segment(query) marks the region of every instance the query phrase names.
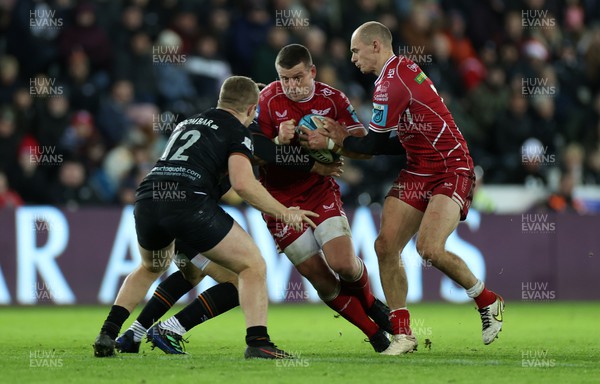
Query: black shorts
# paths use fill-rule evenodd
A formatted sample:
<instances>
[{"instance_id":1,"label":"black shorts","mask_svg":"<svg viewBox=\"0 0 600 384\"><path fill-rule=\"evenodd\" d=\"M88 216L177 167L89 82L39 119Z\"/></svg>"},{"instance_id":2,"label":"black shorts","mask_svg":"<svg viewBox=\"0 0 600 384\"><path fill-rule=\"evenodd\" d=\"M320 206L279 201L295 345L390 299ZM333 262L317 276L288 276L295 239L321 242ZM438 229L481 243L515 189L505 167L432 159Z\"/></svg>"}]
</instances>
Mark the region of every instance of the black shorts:
<instances>
[{"instance_id":1,"label":"black shorts","mask_svg":"<svg viewBox=\"0 0 600 384\"><path fill-rule=\"evenodd\" d=\"M158 201L151 199L143 199L136 201L134 208L135 226L139 245L148 250L158 250L164 248L174 240L178 239L187 245L186 253L194 253L187 256L191 259L197 254L211 249L219 243L231 230L234 220L211 198L207 196L197 196L197 198L180 201Z\"/></svg>"}]
</instances>

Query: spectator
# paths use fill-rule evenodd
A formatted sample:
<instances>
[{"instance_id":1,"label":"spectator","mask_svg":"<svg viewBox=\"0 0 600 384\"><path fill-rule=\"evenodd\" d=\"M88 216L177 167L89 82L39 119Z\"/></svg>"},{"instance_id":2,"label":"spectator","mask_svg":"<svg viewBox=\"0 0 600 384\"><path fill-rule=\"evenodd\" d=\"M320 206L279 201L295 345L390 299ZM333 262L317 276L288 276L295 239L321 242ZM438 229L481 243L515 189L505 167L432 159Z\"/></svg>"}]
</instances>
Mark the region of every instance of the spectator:
<instances>
[{"instance_id":1,"label":"spectator","mask_svg":"<svg viewBox=\"0 0 600 384\"><path fill-rule=\"evenodd\" d=\"M64 82L68 92L70 105L72 109L77 110L82 109L87 110L95 114L98 110L100 102L101 95L109 85L109 78L101 73L92 74L88 58L83 51L76 51L71 54L68 61L67 71L67 75Z\"/></svg>"},{"instance_id":2,"label":"spectator","mask_svg":"<svg viewBox=\"0 0 600 384\"><path fill-rule=\"evenodd\" d=\"M130 50L130 41L136 33L143 32L144 28L144 16L142 8L136 5L132 4L125 6L120 15L120 22L111 29L111 40L114 44L115 49L122 52Z\"/></svg>"},{"instance_id":3,"label":"spectator","mask_svg":"<svg viewBox=\"0 0 600 384\"><path fill-rule=\"evenodd\" d=\"M70 159L63 162L59 169L59 173L58 182L54 188L52 204L63 206L70 208L76 208L82 205L96 205L101 203L102 201L92 187L87 184L87 177L85 167L80 161L74 159Z\"/></svg>"},{"instance_id":4,"label":"spectator","mask_svg":"<svg viewBox=\"0 0 600 384\"><path fill-rule=\"evenodd\" d=\"M41 146L56 146L69 123L69 102L67 96L62 95L54 97L48 98L45 103L36 114L36 118L34 124L34 135Z\"/></svg>"},{"instance_id":5,"label":"spectator","mask_svg":"<svg viewBox=\"0 0 600 384\"><path fill-rule=\"evenodd\" d=\"M13 97L13 110L15 117L15 121L16 131L22 134L29 133L32 129L36 113L34 106L33 98L29 89L27 88L18 88Z\"/></svg>"},{"instance_id":6,"label":"spectator","mask_svg":"<svg viewBox=\"0 0 600 384\"><path fill-rule=\"evenodd\" d=\"M13 97L18 88L23 85L18 79L19 69L19 63L13 56L7 55L0 58L0 105L12 102Z\"/></svg>"},{"instance_id":7,"label":"spectator","mask_svg":"<svg viewBox=\"0 0 600 384\"><path fill-rule=\"evenodd\" d=\"M157 103L158 99L158 91L156 83L155 69L153 61L153 49L150 36L145 31L139 31L132 34L124 49L119 50L115 58L115 64L113 73L115 78L120 79L127 79L133 83L135 101L142 102Z\"/></svg>"},{"instance_id":8,"label":"spectator","mask_svg":"<svg viewBox=\"0 0 600 384\"><path fill-rule=\"evenodd\" d=\"M255 81L267 84L274 80L278 77L277 73L273 64L280 49L289 43L289 35L286 29L278 27L273 27L268 31L267 44L263 45L257 50L253 63L253 72L252 77Z\"/></svg>"},{"instance_id":9,"label":"spectator","mask_svg":"<svg viewBox=\"0 0 600 384\"><path fill-rule=\"evenodd\" d=\"M497 117L506 110L509 104L510 94L510 90L506 85L506 76L502 69L496 66L488 69L485 80L469 93L467 97L469 109L468 110L483 135L488 138L491 137ZM478 137L472 146L479 145L489 152L491 143L487 143L484 138ZM519 97L520 95L514 96Z\"/></svg>"},{"instance_id":10,"label":"spectator","mask_svg":"<svg viewBox=\"0 0 600 384\"><path fill-rule=\"evenodd\" d=\"M25 136L18 146L17 160L16 164L7 169L7 175L9 180L9 184L13 186L14 190L21 196L24 201L30 204L49 204L53 203L52 197L48 192L51 183L51 179L47 173L47 167L39 166L42 164L39 160L43 159L39 144L32 136Z\"/></svg>"},{"instance_id":11,"label":"spectator","mask_svg":"<svg viewBox=\"0 0 600 384\"><path fill-rule=\"evenodd\" d=\"M153 59L156 72L156 78L159 95L159 105L162 109L166 109L184 115L192 115L196 109L194 105L194 101L197 97L197 93L193 86L189 73L185 69L184 65L187 60L187 55L182 54L182 40L176 33L170 30L164 30L158 37L154 50Z\"/></svg>"},{"instance_id":12,"label":"spectator","mask_svg":"<svg viewBox=\"0 0 600 384\"><path fill-rule=\"evenodd\" d=\"M74 10L74 23L70 26L66 28L60 37L60 55L64 64L66 64L71 54L76 51L82 50L90 60L92 71L101 70L107 71L110 69L112 60L112 48L106 32L96 25L95 7L91 2L82 1Z\"/></svg>"},{"instance_id":13,"label":"spectator","mask_svg":"<svg viewBox=\"0 0 600 384\"><path fill-rule=\"evenodd\" d=\"M526 140L532 136L532 120L528 111L528 107L529 101L521 93L513 91L511 95L508 110L497 115L493 131L494 135L491 148L496 159L494 167L491 167L485 171L490 174L489 182L504 183L522 183L523 181L520 175L522 167L522 145Z\"/></svg>"},{"instance_id":14,"label":"spectator","mask_svg":"<svg viewBox=\"0 0 600 384\"><path fill-rule=\"evenodd\" d=\"M585 205L579 200L575 198L573 194L575 183L573 175L569 172L565 172L561 174L559 187L557 191L549 196L541 209L543 209L559 213L570 213L585 214L586 210Z\"/></svg>"},{"instance_id":15,"label":"spectator","mask_svg":"<svg viewBox=\"0 0 600 384\"><path fill-rule=\"evenodd\" d=\"M127 113L129 107L133 105L134 101L133 96L133 87L130 81L126 80L119 80L114 83L112 87L110 96L101 101L97 118L98 126L103 137L109 148L114 146L120 142L127 134L131 130L132 122Z\"/></svg>"},{"instance_id":16,"label":"spectator","mask_svg":"<svg viewBox=\"0 0 600 384\"><path fill-rule=\"evenodd\" d=\"M22 134L16 130L15 117L14 111L9 106L4 106L0 108L0 171L4 170L5 171L11 167L17 158L18 146L22 138Z\"/></svg>"},{"instance_id":17,"label":"spectator","mask_svg":"<svg viewBox=\"0 0 600 384\"><path fill-rule=\"evenodd\" d=\"M10 207L14 208L20 206L24 204L23 200L21 198L14 190L10 189L6 175L2 172L0 172L0 209Z\"/></svg>"},{"instance_id":18,"label":"spectator","mask_svg":"<svg viewBox=\"0 0 600 384\"><path fill-rule=\"evenodd\" d=\"M218 40L210 35L205 35L198 40L193 54L188 57L185 64L185 68L188 72L191 80L197 92L199 100L197 106L198 110L203 110L211 107L218 98L220 87L227 77L231 76L231 69L229 64L219 53ZM254 81L260 81L258 77L254 77Z\"/></svg>"}]
</instances>

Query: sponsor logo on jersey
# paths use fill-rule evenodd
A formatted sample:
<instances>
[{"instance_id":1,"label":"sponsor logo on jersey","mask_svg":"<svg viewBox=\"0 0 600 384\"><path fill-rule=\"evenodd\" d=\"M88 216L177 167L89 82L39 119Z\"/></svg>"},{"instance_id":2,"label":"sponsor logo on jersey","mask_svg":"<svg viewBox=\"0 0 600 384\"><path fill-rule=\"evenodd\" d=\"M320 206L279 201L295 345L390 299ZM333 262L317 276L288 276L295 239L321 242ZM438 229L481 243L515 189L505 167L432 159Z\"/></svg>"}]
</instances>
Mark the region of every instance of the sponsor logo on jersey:
<instances>
[{"instance_id":1,"label":"sponsor logo on jersey","mask_svg":"<svg viewBox=\"0 0 600 384\"><path fill-rule=\"evenodd\" d=\"M418 73L419 68L417 64L415 63L411 63L413 64L408 65L407 68L416 73L417 71Z\"/></svg>"},{"instance_id":2,"label":"sponsor logo on jersey","mask_svg":"<svg viewBox=\"0 0 600 384\"><path fill-rule=\"evenodd\" d=\"M387 92L388 89L390 84L389 81L385 81L377 85L375 92Z\"/></svg>"},{"instance_id":3,"label":"sponsor logo on jersey","mask_svg":"<svg viewBox=\"0 0 600 384\"><path fill-rule=\"evenodd\" d=\"M453 184L448 182L444 182L442 188L446 188L451 189L453 188Z\"/></svg>"},{"instance_id":4,"label":"sponsor logo on jersey","mask_svg":"<svg viewBox=\"0 0 600 384\"><path fill-rule=\"evenodd\" d=\"M322 206L325 211L329 211L334 209L335 202L333 202L329 205L322 205Z\"/></svg>"},{"instance_id":5,"label":"sponsor logo on jersey","mask_svg":"<svg viewBox=\"0 0 600 384\"><path fill-rule=\"evenodd\" d=\"M321 92L321 94L327 97L332 95L335 92L329 88L323 88Z\"/></svg>"},{"instance_id":6,"label":"sponsor logo on jersey","mask_svg":"<svg viewBox=\"0 0 600 384\"><path fill-rule=\"evenodd\" d=\"M243 142L242 143L243 145L247 147L249 151L253 152L254 150L252 141L249 137L245 137Z\"/></svg>"},{"instance_id":7,"label":"sponsor logo on jersey","mask_svg":"<svg viewBox=\"0 0 600 384\"><path fill-rule=\"evenodd\" d=\"M323 110L321 110L311 109L311 113L318 115L323 116L327 115L331 110L331 107Z\"/></svg>"},{"instance_id":8,"label":"sponsor logo on jersey","mask_svg":"<svg viewBox=\"0 0 600 384\"><path fill-rule=\"evenodd\" d=\"M276 116L279 118L283 118L287 117L288 111L289 110L286 110L282 112L281 113L277 111L275 111Z\"/></svg>"},{"instance_id":9,"label":"sponsor logo on jersey","mask_svg":"<svg viewBox=\"0 0 600 384\"><path fill-rule=\"evenodd\" d=\"M388 106L387 104L383 104L373 103L373 107L372 122L379 126L385 127L387 122Z\"/></svg>"},{"instance_id":10,"label":"sponsor logo on jersey","mask_svg":"<svg viewBox=\"0 0 600 384\"><path fill-rule=\"evenodd\" d=\"M416 76L414 80L419 84L422 84L427 78L423 71Z\"/></svg>"},{"instance_id":11,"label":"sponsor logo on jersey","mask_svg":"<svg viewBox=\"0 0 600 384\"><path fill-rule=\"evenodd\" d=\"M395 74L395 68L391 68L393 69L389 69L387 74L387 78L393 78Z\"/></svg>"},{"instance_id":12,"label":"sponsor logo on jersey","mask_svg":"<svg viewBox=\"0 0 600 384\"><path fill-rule=\"evenodd\" d=\"M374 97L374 101L385 102L386 102L389 100L389 96L387 92L383 93L376 93Z\"/></svg>"},{"instance_id":13,"label":"sponsor logo on jersey","mask_svg":"<svg viewBox=\"0 0 600 384\"><path fill-rule=\"evenodd\" d=\"M290 233L289 229L290 229L289 225L285 224L282 229L274 233L273 234L274 237L281 239L289 235Z\"/></svg>"}]
</instances>

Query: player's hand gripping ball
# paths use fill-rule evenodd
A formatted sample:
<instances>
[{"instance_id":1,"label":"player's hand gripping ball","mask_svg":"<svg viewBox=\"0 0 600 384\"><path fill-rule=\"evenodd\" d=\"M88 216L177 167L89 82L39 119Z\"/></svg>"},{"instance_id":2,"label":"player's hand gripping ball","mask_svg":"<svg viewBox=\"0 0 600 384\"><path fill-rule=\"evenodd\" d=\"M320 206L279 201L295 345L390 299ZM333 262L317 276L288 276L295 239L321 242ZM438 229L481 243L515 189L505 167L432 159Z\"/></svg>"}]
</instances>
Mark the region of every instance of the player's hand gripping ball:
<instances>
[{"instance_id":1,"label":"player's hand gripping ball","mask_svg":"<svg viewBox=\"0 0 600 384\"><path fill-rule=\"evenodd\" d=\"M300 133L303 126L313 131L323 126L323 117L319 115L313 114L307 114L301 118L297 126L296 130ZM319 162L328 164L337 160L341 157L334 152L328 149L322 149L318 150L314 149L307 149L308 154Z\"/></svg>"}]
</instances>

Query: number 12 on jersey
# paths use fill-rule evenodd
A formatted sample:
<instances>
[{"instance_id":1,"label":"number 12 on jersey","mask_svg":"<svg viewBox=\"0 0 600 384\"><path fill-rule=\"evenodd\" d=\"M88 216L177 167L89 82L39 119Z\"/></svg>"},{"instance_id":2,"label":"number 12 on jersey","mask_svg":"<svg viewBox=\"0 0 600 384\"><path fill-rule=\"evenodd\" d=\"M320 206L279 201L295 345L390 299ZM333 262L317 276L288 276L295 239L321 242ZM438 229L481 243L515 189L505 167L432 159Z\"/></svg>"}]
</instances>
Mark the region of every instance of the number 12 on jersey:
<instances>
[{"instance_id":1,"label":"number 12 on jersey","mask_svg":"<svg viewBox=\"0 0 600 384\"><path fill-rule=\"evenodd\" d=\"M172 134L163 153L160 158L160 160L166 160L175 142L179 140L185 142L176 146L177 150L175 152L168 160L171 161L184 161L188 160L188 156L183 153L196 142L201 137L201 133L196 130L190 130L184 131L183 129L177 131Z\"/></svg>"}]
</instances>

